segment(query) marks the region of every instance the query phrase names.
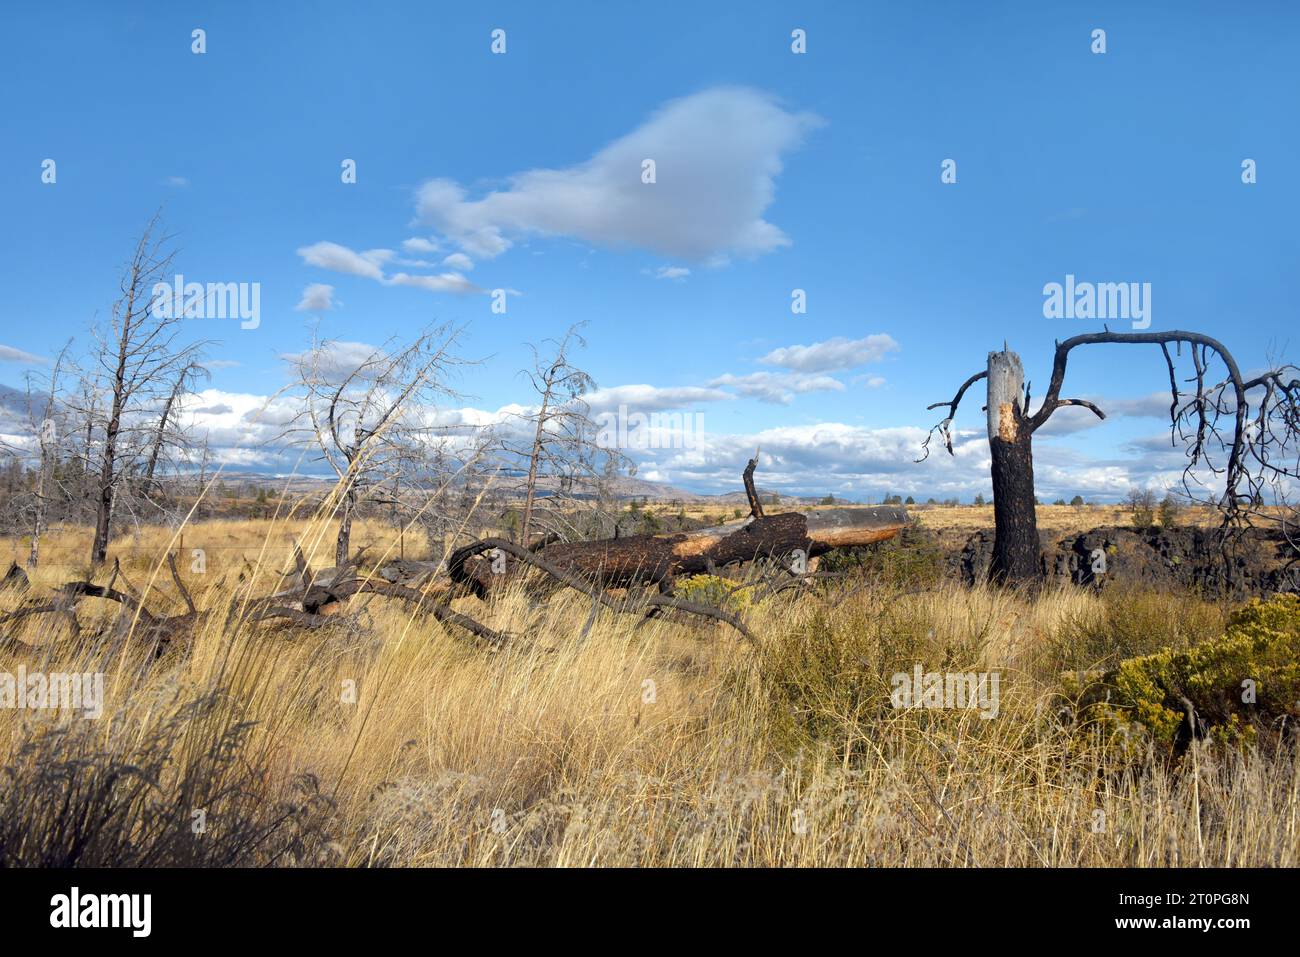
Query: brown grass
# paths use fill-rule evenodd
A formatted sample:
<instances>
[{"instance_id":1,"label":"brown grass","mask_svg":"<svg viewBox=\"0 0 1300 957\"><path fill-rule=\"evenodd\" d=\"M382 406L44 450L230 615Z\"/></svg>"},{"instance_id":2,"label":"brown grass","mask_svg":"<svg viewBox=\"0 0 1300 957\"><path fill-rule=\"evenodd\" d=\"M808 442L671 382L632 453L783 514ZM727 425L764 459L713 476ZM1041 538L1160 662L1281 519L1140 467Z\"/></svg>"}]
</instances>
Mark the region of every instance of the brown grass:
<instances>
[{"instance_id":1,"label":"brown grass","mask_svg":"<svg viewBox=\"0 0 1300 957\"><path fill-rule=\"evenodd\" d=\"M755 648L720 626L598 613L572 592L536 605L517 591L488 606L467 598L458 607L517 636L496 654L470 644L427 617L373 596L362 614L365 630L223 629L215 614L189 645L147 668L128 651L89 640L75 647L52 622L25 621L14 634L39 647L35 655L0 654L0 670L104 671L108 701L102 720L0 710L0 767L9 769L10 804L0 807L0 865L67 861L70 833L89 836L75 863L241 863L381 865L804 865L1293 866L1300 862L1300 769L1291 748L1240 754L1198 747L1196 770L1154 759L1134 769L1054 723L1044 705L1058 672L1153 644L1191 643L1219 633L1224 609L1186 596L1057 590L1036 597L942 584L918 592L861 582L773 598L750 609ZM206 573L184 572L201 608L221 608L233 574L247 557L265 577L290 565L286 535L320 542L318 564L330 553L328 528L221 521L185 529L185 548L209 549ZM998 670L1002 676L1000 715L985 721L974 711L898 711L888 707L889 675L919 662L928 670ZM170 588L159 560L176 533L150 528L115 545L135 581ZM35 577L38 591L63 580L89 542L84 530L53 535L44 552L54 565ZM148 785L123 795L110 770L127 766L154 768ZM387 546L391 530L365 524L354 541ZM63 811L70 788L89 813L72 823ZM205 811L208 831L191 833L195 810Z\"/></svg>"}]
</instances>

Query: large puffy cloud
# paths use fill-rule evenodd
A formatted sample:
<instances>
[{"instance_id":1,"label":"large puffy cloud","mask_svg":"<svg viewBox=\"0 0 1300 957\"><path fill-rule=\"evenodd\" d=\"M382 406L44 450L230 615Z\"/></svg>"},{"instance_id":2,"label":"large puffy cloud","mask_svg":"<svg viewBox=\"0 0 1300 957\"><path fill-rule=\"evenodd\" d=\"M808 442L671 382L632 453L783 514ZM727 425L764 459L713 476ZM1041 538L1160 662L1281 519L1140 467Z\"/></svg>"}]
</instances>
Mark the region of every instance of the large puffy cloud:
<instances>
[{"instance_id":1,"label":"large puffy cloud","mask_svg":"<svg viewBox=\"0 0 1300 957\"><path fill-rule=\"evenodd\" d=\"M763 364L773 365L805 373L841 371L880 361L888 354L899 350L899 345L890 335L881 333L853 340L842 337L837 337L808 345L794 345L773 350L759 360Z\"/></svg>"},{"instance_id":2,"label":"large puffy cloud","mask_svg":"<svg viewBox=\"0 0 1300 957\"><path fill-rule=\"evenodd\" d=\"M977 493L990 494L990 451L981 430L963 430L955 435L954 456L938 448L923 462L916 462L926 430L913 427L878 428L826 422L812 425L784 426L744 434L697 431L684 433L677 447L627 449L643 477L706 493L739 490L739 468L757 446L762 448L760 484L784 493L810 495L834 494L851 499L877 500L886 493L912 495L919 501L955 497L968 501ZM1044 500L1081 494L1088 498L1119 499L1133 486L1169 487L1178 480L1162 455L1135 453L1122 458L1096 461L1079 451L1047 442L1036 450L1036 492Z\"/></svg>"},{"instance_id":3,"label":"large puffy cloud","mask_svg":"<svg viewBox=\"0 0 1300 957\"><path fill-rule=\"evenodd\" d=\"M878 500L884 493L968 500L977 493L989 494L990 449L981 428L961 429L954 434L954 456L937 447L925 461L916 462L927 430L919 427L878 428L834 422L780 426L751 432L709 431L713 408L733 395L717 388L631 384L599 390L586 396L594 416L626 406L629 413L646 413L650 422L640 431L630 432L626 454L637 464L639 476L707 494L738 490L740 468L756 447L762 447L761 484L787 494L834 495L859 500ZM268 474L321 472L312 453L290 443L285 432L302 408L300 399L287 393L270 396L206 389L185 398L180 420L192 433L196 449L206 435L212 462ZM1059 441L1035 443L1037 494L1046 501L1081 494L1088 498L1118 500L1133 486L1160 488L1177 484L1185 460L1180 449L1170 449L1167 434L1136 438L1103 459ZM411 409L411 416L441 436L473 445L490 427L518 430L525 440L532 434L523 418L532 407L511 403L495 409L448 407ZM339 343L332 360L341 367L370 355L376 348L362 343ZM686 410L661 417L655 415L663 410ZM1218 487L1213 476L1205 476L1211 487Z\"/></svg>"},{"instance_id":4,"label":"large puffy cloud","mask_svg":"<svg viewBox=\"0 0 1300 957\"><path fill-rule=\"evenodd\" d=\"M536 169L512 175L507 187L473 200L462 186L445 178L428 181L417 192L418 217L474 257L493 258L510 247L515 237L530 235L569 236L602 246L639 248L694 261L708 261L733 255L756 256L790 244L790 240L777 226L761 218L775 195L775 179L781 171L783 154L797 147L819 120L810 114L787 112L770 96L752 89L728 87L708 90L667 103L638 128L605 147L584 163L561 169ZM655 162L655 183L644 183L642 173L645 159Z\"/></svg>"}]
</instances>

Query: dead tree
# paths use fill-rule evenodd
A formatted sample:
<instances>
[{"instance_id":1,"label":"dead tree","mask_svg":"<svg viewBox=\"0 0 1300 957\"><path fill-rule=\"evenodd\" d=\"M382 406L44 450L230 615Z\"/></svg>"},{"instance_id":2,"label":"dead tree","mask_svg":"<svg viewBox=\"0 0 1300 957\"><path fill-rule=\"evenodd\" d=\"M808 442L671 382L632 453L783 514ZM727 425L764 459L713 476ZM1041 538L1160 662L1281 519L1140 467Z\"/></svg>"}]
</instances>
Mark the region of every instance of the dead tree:
<instances>
[{"instance_id":1,"label":"dead tree","mask_svg":"<svg viewBox=\"0 0 1300 957\"><path fill-rule=\"evenodd\" d=\"M327 570L313 571L301 549L295 545L293 570L280 576L279 591L259 597L243 593L229 604L226 626L276 621L310 629L355 621L356 599L371 596L399 600L478 641L498 646L510 636L451 608L451 600L472 594L487 600L506 583L529 571L591 597L593 605L649 618L669 611L725 623L747 638L755 638L739 615L722 608L673 596L674 578L742 563L776 559L798 577L806 575L806 561L835 548L865 545L894 537L908 522L903 507L877 506L751 517L741 524L659 536L638 536L590 542L541 543L529 548L503 538L488 537L457 549L446 562L397 561L363 574L359 569L360 553ZM191 634L210 612L197 609L177 570L173 554L166 559L178 594L188 610L175 616L149 610L141 593L127 582L116 562L106 585L88 579L65 583L51 601L30 600L17 610L0 615L0 624L38 614L62 614L77 635L76 603L85 598L108 600L123 606L117 625L123 635L140 637L156 656L175 641ZM26 576L15 566L4 580L23 590ZM753 459L744 472L747 487L752 486ZM658 595L634 588L658 584ZM621 598L611 591L629 589Z\"/></svg>"},{"instance_id":2,"label":"dead tree","mask_svg":"<svg viewBox=\"0 0 1300 957\"><path fill-rule=\"evenodd\" d=\"M117 638L131 638L137 647L146 651L149 657L159 658L174 642L188 638L207 615L198 610L188 589L181 580L173 554L168 554L167 563L179 596L187 610L179 614L168 614L152 610L147 606L144 594L129 582L115 558L111 575L106 583L98 584L90 579L69 581L58 588L50 600L30 599L16 609L0 615L0 623L6 624L22 620L33 615L54 614L65 618L73 640L80 640L82 633L77 614L78 604L85 598L98 599L116 603L122 610L110 627ZM29 645L21 650L32 650Z\"/></svg>"},{"instance_id":3,"label":"dead tree","mask_svg":"<svg viewBox=\"0 0 1300 957\"><path fill-rule=\"evenodd\" d=\"M355 344L323 340L292 360L303 410L294 418L281 438L316 449L338 478L333 505L340 521L335 550L335 566L344 567L349 558L351 529L358 506L386 483L391 484L394 472L421 457L439 431L434 421L432 404L439 396L455 396L445 381L452 367L462 362L450 353L459 332L444 326L427 331L405 347L366 348L358 355Z\"/></svg>"},{"instance_id":4,"label":"dead tree","mask_svg":"<svg viewBox=\"0 0 1300 957\"><path fill-rule=\"evenodd\" d=\"M744 469L743 478L753 514L741 524L717 526L670 534L617 537L595 541L561 542L526 551L542 553L549 569L561 569L604 589L651 584L668 593L679 576L713 572L730 565L774 559L801 575L809 561L833 549L867 545L893 538L909 521L901 505L828 509L807 513L790 512L766 517L753 487L753 473L757 463L757 452ZM446 564L451 580L483 598L504 586L518 572L539 564L522 559L517 549L505 549L490 559L484 554L499 546L477 541L454 551Z\"/></svg>"},{"instance_id":5,"label":"dead tree","mask_svg":"<svg viewBox=\"0 0 1300 957\"><path fill-rule=\"evenodd\" d=\"M993 581L1012 583L1038 582L1042 574L1036 521L1031 437L1060 407L1084 407L1103 420L1106 414L1089 400L1061 397L1069 356L1078 347L1099 344L1160 345L1167 367L1171 394L1170 415L1171 446L1183 445L1188 459L1183 472L1184 491L1194 500L1205 498L1204 473L1223 479L1222 491L1213 494L1225 533L1246 523L1266 487L1285 487L1300 475L1295 458L1300 437L1300 386L1294 365L1283 365L1247 379L1230 351L1217 339L1187 331L1116 333L1108 331L1078 335L1057 343L1048 390L1036 412L1028 413L1031 397L1018 355L1007 350L989 353L988 367L965 380L951 401L932 404L929 408L947 407L948 415L931 429L922 447L924 460L936 431L953 454L952 423L966 391L979 380L987 380L987 431L991 450L995 516L995 541L990 576ZM1173 348L1179 353L1187 345L1193 367L1191 392L1181 389ZM1225 369L1223 376L1211 374L1215 358Z\"/></svg>"},{"instance_id":6,"label":"dead tree","mask_svg":"<svg viewBox=\"0 0 1300 957\"><path fill-rule=\"evenodd\" d=\"M101 427L98 468L93 490L96 513L95 532L90 556L92 565L101 565L106 557L117 496L125 477L130 473L136 451L144 445L138 439L149 432L147 411L155 406L180 370L194 363L205 343L180 344L184 311L155 309L151 292L170 272L174 255L168 236L158 236L159 218L156 214L141 234L121 281L121 293L106 335L100 337L94 360L92 395L102 395L107 408ZM82 410L87 417L88 436L95 429L94 406Z\"/></svg>"},{"instance_id":7,"label":"dead tree","mask_svg":"<svg viewBox=\"0 0 1300 957\"><path fill-rule=\"evenodd\" d=\"M177 405L184 394L192 390L197 380L207 378L210 374L206 368L196 362L192 362L180 370L176 377L174 385L164 402L160 413L157 427L150 445L150 450L144 472L144 486L146 490L157 490L155 475L158 465L166 447L170 444L180 444L181 438L174 430L177 412Z\"/></svg>"},{"instance_id":8,"label":"dead tree","mask_svg":"<svg viewBox=\"0 0 1300 957\"><path fill-rule=\"evenodd\" d=\"M672 534L631 536L591 542L573 542L548 545L541 553L551 566L566 569L607 589L652 583L670 591L675 577L712 572L725 566L773 558L794 568L803 567L806 561L836 548L866 545L892 538L908 523L903 507L875 506L821 510L805 514L794 512L749 519L739 525L719 526ZM468 585L483 598L509 581L515 567L509 558L469 560L489 550L478 541L455 552L447 563L452 579Z\"/></svg>"},{"instance_id":9,"label":"dead tree","mask_svg":"<svg viewBox=\"0 0 1300 957\"><path fill-rule=\"evenodd\" d=\"M32 378L29 374L27 386L28 425L36 441L37 463L38 470L32 496L31 542L26 564L30 569L38 566L41 539L46 525L54 490L54 472L58 463L62 431L59 406L61 390L60 375L72 343L70 339L57 355L45 384L44 394L38 397L33 387Z\"/></svg>"},{"instance_id":10,"label":"dead tree","mask_svg":"<svg viewBox=\"0 0 1300 957\"><path fill-rule=\"evenodd\" d=\"M499 429L497 453L504 473L521 470L525 475L522 490L524 502L517 540L527 547L533 527L539 521L539 500L547 502L545 532L555 534L571 530L574 521L563 513L575 510L580 496L599 501L601 487L610 476L632 465L619 449L603 447L597 440L598 429L583 396L596 387L590 376L572 363L569 354L575 347L586 346L575 325L560 341L546 340L553 350L544 360L533 346L533 369L523 371L537 397L538 405L505 421Z\"/></svg>"},{"instance_id":11,"label":"dead tree","mask_svg":"<svg viewBox=\"0 0 1300 957\"><path fill-rule=\"evenodd\" d=\"M758 464L760 450L756 449L755 456L749 460L742 474L742 479L752 519L762 518L764 514L754 481L753 476Z\"/></svg>"}]
</instances>

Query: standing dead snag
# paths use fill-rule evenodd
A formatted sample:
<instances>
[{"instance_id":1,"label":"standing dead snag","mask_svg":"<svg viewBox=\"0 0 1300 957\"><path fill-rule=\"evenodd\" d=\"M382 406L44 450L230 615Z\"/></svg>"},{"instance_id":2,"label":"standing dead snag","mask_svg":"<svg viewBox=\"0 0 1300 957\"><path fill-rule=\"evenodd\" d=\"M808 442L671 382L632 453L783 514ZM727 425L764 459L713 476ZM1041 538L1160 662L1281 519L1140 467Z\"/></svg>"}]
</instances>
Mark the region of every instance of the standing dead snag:
<instances>
[{"instance_id":1,"label":"standing dead snag","mask_svg":"<svg viewBox=\"0 0 1300 957\"><path fill-rule=\"evenodd\" d=\"M87 416L87 460L91 455L91 436L97 431L103 434L98 447L98 476L92 480L97 522L90 556L92 567L105 562L115 510L137 464L141 435L153 432L145 423L156 404L173 390L172 381L181 371L193 367L206 342L179 345L185 318L184 309L155 310L152 291L170 272L174 255L168 237L158 236L159 218L156 214L141 235L121 281L121 296L114 307L112 319L100 340L93 359L94 365L87 388L92 400L82 412ZM98 402L101 395L106 406L99 422ZM158 432L160 441L166 434L165 430Z\"/></svg>"},{"instance_id":2,"label":"standing dead snag","mask_svg":"<svg viewBox=\"0 0 1300 957\"><path fill-rule=\"evenodd\" d=\"M756 449L755 456L749 460L742 474L742 478L752 518L762 518L764 514L760 500L756 490L753 475L758 464L759 450Z\"/></svg>"},{"instance_id":3,"label":"standing dead snag","mask_svg":"<svg viewBox=\"0 0 1300 957\"><path fill-rule=\"evenodd\" d=\"M610 478L632 465L629 459L610 444L601 441L602 431L592 417L586 396L597 388L592 378L575 364L569 353L587 344L578 331L582 325L572 326L561 340L545 340L552 349L545 359L533 345L533 368L522 370L537 398L537 404L510 415L492 430L491 460L497 467L494 485L499 492L523 491L523 507L515 540L530 546L534 529L541 528L543 542L548 535L580 533L582 512L588 520L606 497ZM511 475L523 475L522 485L509 479Z\"/></svg>"},{"instance_id":4,"label":"standing dead snag","mask_svg":"<svg viewBox=\"0 0 1300 957\"><path fill-rule=\"evenodd\" d=\"M1017 354L1005 351L988 354L987 429L991 453L991 468L995 493L995 544L991 572L993 580L1028 581L1038 577L1039 543L1037 534L1032 451L1032 433L1022 403L1024 380L1022 365Z\"/></svg>"},{"instance_id":5,"label":"standing dead snag","mask_svg":"<svg viewBox=\"0 0 1300 957\"><path fill-rule=\"evenodd\" d=\"M1171 393L1171 445L1186 444L1188 461L1182 476L1188 497L1197 498L1192 486L1204 487L1197 470L1224 476L1224 489L1215 502L1224 515L1223 528L1240 525L1262 498L1263 489L1270 484L1279 497L1300 474L1295 458L1300 440L1300 385L1294 365L1283 365L1248 380L1242 376L1235 358L1221 342L1200 333L1176 331L1163 332L1082 334L1056 344L1050 387L1037 411L1029 415L1030 390L1023 377L1019 356L1006 350L989 354L988 368L966 380L950 402L935 403L927 408L947 407L948 415L929 431L920 461L928 456L930 441L937 431L953 454L951 425L964 394L976 381L987 379L988 436L991 450L996 532L990 576L993 580L1014 583L1033 582L1041 578L1032 467L1032 436L1061 406L1083 407L1104 420L1105 413L1089 400L1060 397L1070 354L1076 347L1094 344L1159 344L1168 368ZM1179 349L1188 345L1194 368L1194 393L1181 392L1171 345ZM1214 357L1226 368L1227 379L1213 380L1208 373ZM1225 416L1233 422L1230 439L1219 428ZM1216 461L1226 450L1227 460L1222 466ZM1252 392L1260 397L1252 408Z\"/></svg>"},{"instance_id":6,"label":"standing dead snag","mask_svg":"<svg viewBox=\"0 0 1300 957\"><path fill-rule=\"evenodd\" d=\"M460 331L444 326L428 330L406 347L391 344L354 359L350 344L323 340L292 360L296 389L302 400L302 410L292 421L282 436L294 443L314 449L336 474L335 505L340 524L335 549L336 566L345 566L350 550L350 534L357 508L364 499L375 500L379 489L404 469L427 461L442 430L434 424L433 407L436 398L455 395L445 381L452 368L462 362L450 353ZM395 507L401 502L395 497L388 501Z\"/></svg>"}]
</instances>

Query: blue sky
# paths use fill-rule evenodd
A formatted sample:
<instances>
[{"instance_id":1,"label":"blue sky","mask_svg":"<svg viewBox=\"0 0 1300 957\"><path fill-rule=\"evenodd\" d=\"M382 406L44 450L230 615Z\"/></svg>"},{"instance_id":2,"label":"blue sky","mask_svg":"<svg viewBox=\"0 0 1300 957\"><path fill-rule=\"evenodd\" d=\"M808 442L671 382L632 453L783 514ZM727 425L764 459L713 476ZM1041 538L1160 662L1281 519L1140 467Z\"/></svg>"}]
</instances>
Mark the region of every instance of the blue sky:
<instances>
[{"instance_id":1,"label":"blue sky","mask_svg":"<svg viewBox=\"0 0 1300 957\"><path fill-rule=\"evenodd\" d=\"M375 345L441 320L466 325L463 353L482 360L457 385L484 415L524 401L528 344L586 321L583 363L610 400L632 397L634 409L702 412L708 437L694 449L638 451L642 475L707 493L731 488L754 444L768 450L764 485L871 500L886 491L966 498L989 487L979 402L965 406L957 457L911 462L940 401L1006 340L1043 391L1054 339L1101 328L1100 320L1044 318L1043 284L1065 280L1151 283L1151 329L1191 328L1223 338L1246 369L1293 353L1297 190L1300 14L1286 4L1154 4L578 3L458 4L399 3L37 4L10 7L0 45L0 201L6 282L0 288L0 383L20 387L23 373L108 313L132 238L159 204L182 249L176 264L189 280L261 284L261 324L245 331L233 320L195 320L194 336L220 339L212 382L193 418L238 465L258 466L261 435L246 413L285 382L283 354L301 350L311 334ZM1165 371L1157 349L1109 346L1072 358L1067 390L1113 412L1105 424L1063 411L1036 444L1040 494L1106 498L1173 478L1182 458L1159 449ZM329 298L298 309L310 284L332 286ZM506 315L492 313L490 289L511 289ZM640 155L656 158L656 183L640 183ZM791 290L806 290L807 313L791 313ZM357 183L340 182L342 160L356 160ZM491 53L491 30L506 30L506 53ZM1256 160L1258 182L1242 184L1241 162ZM943 160L957 161L957 183L940 182ZM806 30L807 53L791 52L793 29ZM57 183L40 181L44 159L57 161ZM193 29L206 30L207 52L191 53ZM1106 30L1106 52L1091 52L1096 28Z\"/></svg>"}]
</instances>

